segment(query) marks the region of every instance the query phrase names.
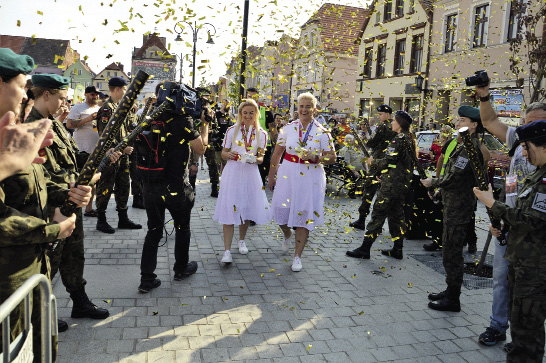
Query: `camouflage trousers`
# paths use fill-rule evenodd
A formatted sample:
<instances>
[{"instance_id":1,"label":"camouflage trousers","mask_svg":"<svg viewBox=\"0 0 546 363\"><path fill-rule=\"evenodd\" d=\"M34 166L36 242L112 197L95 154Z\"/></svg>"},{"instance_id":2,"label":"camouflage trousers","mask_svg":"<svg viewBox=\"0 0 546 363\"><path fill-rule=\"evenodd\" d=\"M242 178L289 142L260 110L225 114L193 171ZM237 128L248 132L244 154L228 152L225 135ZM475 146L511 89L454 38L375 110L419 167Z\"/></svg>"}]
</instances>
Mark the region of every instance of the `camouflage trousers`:
<instances>
[{"instance_id":1,"label":"camouflage trousers","mask_svg":"<svg viewBox=\"0 0 546 363\"><path fill-rule=\"evenodd\" d=\"M507 356L507 362L543 362L545 340L545 330L544 325L546 318L546 274L543 268L535 269L521 266L515 267L511 262L508 271L510 314L510 329L514 348Z\"/></svg>"},{"instance_id":2,"label":"camouflage trousers","mask_svg":"<svg viewBox=\"0 0 546 363\"><path fill-rule=\"evenodd\" d=\"M22 271L17 272L17 276L9 275L11 276L0 276L0 305L6 300L29 278L36 274L43 274L49 277L49 266L47 258L42 251L42 257L38 259L30 266L28 266ZM35 288L30 298L30 317L33 330L32 338L33 340L33 350L34 358L33 362L41 362L41 305L40 292L39 288ZM25 324L24 301L10 313L10 337L12 342L25 328ZM58 345L58 340L56 336L52 338L52 351L53 361L56 360ZM0 342L3 338L2 329L0 329ZM31 248L41 248L37 245L32 245ZM4 351L0 343L0 354Z\"/></svg>"},{"instance_id":3,"label":"camouflage trousers","mask_svg":"<svg viewBox=\"0 0 546 363\"><path fill-rule=\"evenodd\" d=\"M463 282L464 269L463 246L467 236L469 223L459 224L449 224L449 221L444 220L442 240L443 246L442 251L443 263L446 273L446 282L448 287L456 288L460 290Z\"/></svg>"},{"instance_id":4,"label":"camouflage trousers","mask_svg":"<svg viewBox=\"0 0 546 363\"><path fill-rule=\"evenodd\" d=\"M217 165L216 160L216 153L214 148L208 147L205 152L204 156L209 170L209 176L211 185L217 187L219 184L219 174ZM195 186L197 175L188 177L191 184L195 191Z\"/></svg>"},{"instance_id":5,"label":"camouflage trousers","mask_svg":"<svg viewBox=\"0 0 546 363\"><path fill-rule=\"evenodd\" d=\"M359 220L365 220L369 214L372 201L376 193L380 186L380 183L371 182L369 178L375 179L375 176L371 177L372 176L367 176L363 183L364 185L362 193L362 202L358 210L359 214Z\"/></svg>"},{"instance_id":6,"label":"camouflage trousers","mask_svg":"<svg viewBox=\"0 0 546 363\"><path fill-rule=\"evenodd\" d=\"M124 156L116 163L110 165L103 170L101 177L96 184L96 206L98 212L105 212L112 192L114 192L116 202L117 210L126 210L130 188L130 181L129 162L128 157Z\"/></svg>"},{"instance_id":7,"label":"camouflage trousers","mask_svg":"<svg viewBox=\"0 0 546 363\"><path fill-rule=\"evenodd\" d=\"M84 234L81 207L76 210L76 227L70 237L60 240L54 251L46 251L49 258L51 267L51 279L53 279L59 270L62 282L69 294L79 290L87 283L83 277L85 260L84 249Z\"/></svg>"},{"instance_id":8,"label":"camouflage trousers","mask_svg":"<svg viewBox=\"0 0 546 363\"><path fill-rule=\"evenodd\" d=\"M389 231L394 242L399 238L403 238L406 230L404 211L405 195L407 191L407 188L401 188L396 190L391 189L385 190L380 189L373 207L371 219L366 228L365 237L371 237L375 239L381 232L386 218L388 220Z\"/></svg>"},{"instance_id":9,"label":"camouflage trousers","mask_svg":"<svg viewBox=\"0 0 546 363\"><path fill-rule=\"evenodd\" d=\"M133 196L142 194L142 181L140 173L138 172L137 163L138 155L135 149L131 155L130 153L129 160L129 167L131 183L131 192Z\"/></svg>"}]
</instances>

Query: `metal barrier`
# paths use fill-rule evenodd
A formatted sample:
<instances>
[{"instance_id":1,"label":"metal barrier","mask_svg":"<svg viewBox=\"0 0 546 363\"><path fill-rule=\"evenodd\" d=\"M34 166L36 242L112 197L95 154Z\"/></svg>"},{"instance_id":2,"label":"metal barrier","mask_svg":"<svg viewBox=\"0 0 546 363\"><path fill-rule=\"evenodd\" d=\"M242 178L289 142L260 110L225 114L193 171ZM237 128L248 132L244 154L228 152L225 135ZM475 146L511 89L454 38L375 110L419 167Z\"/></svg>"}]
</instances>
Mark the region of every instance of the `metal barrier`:
<instances>
[{"instance_id":1,"label":"metal barrier","mask_svg":"<svg viewBox=\"0 0 546 363\"><path fill-rule=\"evenodd\" d=\"M33 355L31 313L31 301L30 296L33 292L34 288L39 285L40 289L41 321L41 363L52 363L52 335L58 336L57 317L57 308L55 296L52 293L49 279L45 275L37 274L31 277L8 298L0 307L0 321L2 325L2 343L3 353L0 353L0 362L4 363L13 362L27 362L32 361ZM24 300L25 323L23 332L10 343L10 313Z\"/></svg>"}]
</instances>

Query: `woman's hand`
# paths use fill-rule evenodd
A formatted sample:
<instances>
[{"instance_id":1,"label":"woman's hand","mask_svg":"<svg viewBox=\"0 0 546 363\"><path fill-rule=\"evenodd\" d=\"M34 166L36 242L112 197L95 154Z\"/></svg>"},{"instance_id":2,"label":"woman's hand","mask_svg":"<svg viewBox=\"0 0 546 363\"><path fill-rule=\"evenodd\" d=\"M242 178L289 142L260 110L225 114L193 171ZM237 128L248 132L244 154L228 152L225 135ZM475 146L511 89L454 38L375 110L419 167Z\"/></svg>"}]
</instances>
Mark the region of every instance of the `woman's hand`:
<instances>
[{"instance_id":1,"label":"woman's hand","mask_svg":"<svg viewBox=\"0 0 546 363\"><path fill-rule=\"evenodd\" d=\"M227 151L228 160L236 160L239 154L237 152L233 151L229 151L228 153Z\"/></svg>"},{"instance_id":2,"label":"woman's hand","mask_svg":"<svg viewBox=\"0 0 546 363\"><path fill-rule=\"evenodd\" d=\"M56 208L54 213L53 222L57 222L60 227L60 231L57 239L63 239L69 237L72 233L75 228L76 216L77 215L73 214L69 217L64 216L61 212L59 208Z\"/></svg>"},{"instance_id":3,"label":"woman's hand","mask_svg":"<svg viewBox=\"0 0 546 363\"><path fill-rule=\"evenodd\" d=\"M494 205L495 200L493 196L491 184L489 184L488 189L487 191L483 191L476 187L473 189L474 193L477 197L486 207L490 208Z\"/></svg>"},{"instance_id":4,"label":"woman's hand","mask_svg":"<svg viewBox=\"0 0 546 363\"><path fill-rule=\"evenodd\" d=\"M79 185L76 187L72 186L68 194L70 198L69 199L79 207L83 207L87 205L92 195L92 187L87 185Z\"/></svg>"},{"instance_id":5,"label":"woman's hand","mask_svg":"<svg viewBox=\"0 0 546 363\"><path fill-rule=\"evenodd\" d=\"M420 180L424 187L425 186L426 188L430 188L432 185L432 178L428 178L426 179L422 179Z\"/></svg>"}]
</instances>

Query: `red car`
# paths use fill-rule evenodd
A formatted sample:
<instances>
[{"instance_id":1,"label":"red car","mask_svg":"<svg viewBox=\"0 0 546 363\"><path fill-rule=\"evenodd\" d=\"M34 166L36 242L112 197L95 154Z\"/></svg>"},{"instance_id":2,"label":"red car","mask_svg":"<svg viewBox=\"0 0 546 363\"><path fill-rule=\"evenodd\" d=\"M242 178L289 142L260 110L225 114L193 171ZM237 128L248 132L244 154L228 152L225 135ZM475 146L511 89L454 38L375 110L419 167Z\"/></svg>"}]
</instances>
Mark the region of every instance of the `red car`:
<instances>
[{"instance_id":1,"label":"red car","mask_svg":"<svg viewBox=\"0 0 546 363\"><path fill-rule=\"evenodd\" d=\"M486 133L484 137L484 143L490 152L491 158L488 164L488 174L490 182L495 190L499 191L504 189L505 177L509 168L510 163L510 159L508 155L508 149L496 138L493 135ZM430 167L435 170L435 158L430 149L433 143L440 135L440 131L424 131L416 133L418 152L418 158L421 164L426 168Z\"/></svg>"}]
</instances>

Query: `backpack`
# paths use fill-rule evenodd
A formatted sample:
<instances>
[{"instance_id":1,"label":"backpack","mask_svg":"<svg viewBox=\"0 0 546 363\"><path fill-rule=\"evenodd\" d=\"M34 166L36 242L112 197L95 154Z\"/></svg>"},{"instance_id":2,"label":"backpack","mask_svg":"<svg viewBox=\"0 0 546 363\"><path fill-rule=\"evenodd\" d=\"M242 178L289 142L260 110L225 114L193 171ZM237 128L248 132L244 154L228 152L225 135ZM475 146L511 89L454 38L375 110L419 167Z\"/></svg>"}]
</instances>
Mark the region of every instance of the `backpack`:
<instances>
[{"instance_id":1,"label":"backpack","mask_svg":"<svg viewBox=\"0 0 546 363\"><path fill-rule=\"evenodd\" d=\"M166 123L163 121L159 121L153 121L150 129L139 134L135 141L135 146L137 153L137 168L142 178L143 182L156 181L160 181L164 179L167 160L167 136Z\"/></svg>"}]
</instances>

